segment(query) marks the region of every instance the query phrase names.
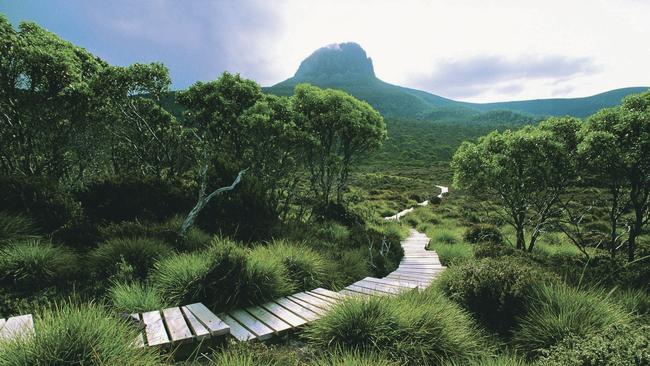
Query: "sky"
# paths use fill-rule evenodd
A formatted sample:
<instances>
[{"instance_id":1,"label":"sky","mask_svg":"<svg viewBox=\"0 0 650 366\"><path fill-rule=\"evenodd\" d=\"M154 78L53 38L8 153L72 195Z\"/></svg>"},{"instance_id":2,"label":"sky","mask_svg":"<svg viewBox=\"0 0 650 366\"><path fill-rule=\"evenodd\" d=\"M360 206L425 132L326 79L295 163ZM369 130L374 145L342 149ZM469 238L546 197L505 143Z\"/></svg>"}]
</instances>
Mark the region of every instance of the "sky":
<instances>
[{"instance_id":1,"label":"sky","mask_svg":"<svg viewBox=\"0 0 650 366\"><path fill-rule=\"evenodd\" d=\"M487 102L541 98L580 97L628 86L650 86L650 46L650 0L446 0L177 0L0 0L0 13L5 14L16 26L21 20L33 21L115 65L160 61L169 67L174 89L182 89L196 82L216 79L223 71L237 72L267 87L293 76L301 61L318 48L329 44L350 41L359 43L373 60L376 75L386 82L419 89L454 99L475 102Z\"/></svg>"}]
</instances>

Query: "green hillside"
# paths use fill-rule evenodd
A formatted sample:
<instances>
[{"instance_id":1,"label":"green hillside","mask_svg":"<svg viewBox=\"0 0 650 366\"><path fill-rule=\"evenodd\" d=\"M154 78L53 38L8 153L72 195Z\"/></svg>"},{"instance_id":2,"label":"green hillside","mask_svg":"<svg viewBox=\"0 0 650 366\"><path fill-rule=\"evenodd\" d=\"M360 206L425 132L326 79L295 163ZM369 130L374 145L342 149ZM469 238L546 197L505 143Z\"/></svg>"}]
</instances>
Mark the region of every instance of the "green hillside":
<instances>
[{"instance_id":1,"label":"green hillside","mask_svg":"<svg viewBox=\"0 0 650 366\"><path fill-rule=\"evenodd\" d=\"M557 116L570 115L583 118L602 108L618 105L625 96L645 91L648 87L635 87L618 89L583 98L563 98L491 103L472 103L457 101L419 90L389 84L376 77L372 61L357 43L343 43L320 48L304 60L294 76L275 85L263 89L267 92L278 95L291 95L295 86L300 83L309 83L320 87L341 89L370 104L386 117L427 120L429 121L460 122L484 121L495 117L504 118L505 114L490 114L477 118L482 112L503 111L512 111L527 115L509 114L507 122L511 124L513 116L518 124L529 123L531 116Z\"/></svg>"}]
</instances>

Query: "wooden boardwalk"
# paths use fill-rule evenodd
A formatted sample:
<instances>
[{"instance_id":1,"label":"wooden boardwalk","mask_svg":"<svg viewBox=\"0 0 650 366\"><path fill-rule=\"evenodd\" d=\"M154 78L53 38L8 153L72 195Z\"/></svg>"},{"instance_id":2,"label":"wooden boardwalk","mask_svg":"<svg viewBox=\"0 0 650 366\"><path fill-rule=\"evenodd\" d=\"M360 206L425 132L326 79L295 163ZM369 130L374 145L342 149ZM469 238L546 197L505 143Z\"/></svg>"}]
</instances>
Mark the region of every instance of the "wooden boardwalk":
<instances>
[{"instance_id":1,"label":"wooden boardwalk","mask_svg":"<svg viewBox=\"0 0 650 366\"><path fill-rule=\"evenodd\" d=\"M335 292L321 288L294 294L260 305L234 310L218 316L230 327L230 334L240 341L264 340L304 325L321 317L336 303L349 296L393 296L405 291L427 287L444 268L441 264L436 253L425 249L429 241L427 236L412 229L409 237L401 243L404 249L404 257L396 270L383 278L367 277L348 286L339 292Z\"/></svg>"}]
</instances>

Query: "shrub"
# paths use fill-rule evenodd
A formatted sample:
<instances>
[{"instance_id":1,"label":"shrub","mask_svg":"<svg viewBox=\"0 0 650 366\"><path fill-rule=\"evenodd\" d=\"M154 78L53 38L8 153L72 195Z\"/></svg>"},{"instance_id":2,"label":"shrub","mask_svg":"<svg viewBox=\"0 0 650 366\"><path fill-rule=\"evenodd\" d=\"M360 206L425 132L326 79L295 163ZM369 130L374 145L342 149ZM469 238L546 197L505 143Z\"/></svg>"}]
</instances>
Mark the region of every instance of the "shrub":
<instances>
[{"instance_id":1,"label":"shrub","mask_svg":"<svg viewBox=\"0 0 650 366\"><path fill-rule=\"evenodd\" d=\"M521 261L513 259L486 259L478 261L469 261L461 265L452 267L443 272L436 283L445 295L473 314L476 319L492 330L505 335L515 324L515 318L521 314L527 298L538 283L549 281L549 275Z\"/></svg>"},{"instance_id":2,"label":"shrub","mask_svg":"<svg viewBox=\"0 0 650 366\"><path fill-rule=\"evenodd\" d=\"M479 244L475 246L474 251L474 258L478 259L489 258L497 258L509 256L520 256L524 254L518 251L510 245L506 244L500 244L488 242L479 243Z\"/></svg>"},{"instance_id":3,"label":"shrub","mask_svg":"<svg viewBox=\"0 0 650 366\"><path fill-rule=\"evenodd\" d=\"M101 240L97 225L82 218L77 218L67 223L56 230L52 234L52 240L55 242L71 248L85 251L94 248Z\"/></svg>"},{"instance_id":4,"label":"shrub","mask_svg":"<svg viewBox=\"0 0 650 366\"><path fill-rule=\"evenodd\" d=\"M398 366L399 364L381 356L375 353L366 353L346 351L337 351L321 357L315 360L308 365L319 366Z\"/></svg>"},{"instance_id":5,"label":"shrub","mask_svg":"<svg viewBox=\"0 0 650 366\"><path fill-rule=\"evenodd\" d=\"M334 222L328 222L320 225L320 226L317 232L318 236L322 239L336 243L341 244L345 244L349 240L350 236L350 232L347 227L338 223Z\"/></svg>"},{"instance_id":6,"label":"shrub","mask_svg":"<svg viewBox=\"0 0 650 366\"><path fill-rule=\"evenodd\" d=\"M465 231L463 238L466 242L473 243L487 242L497 244L503 243L503 237L501 233L497 227L492 225L486 224L476 224L478 225L473 225Z\"/></svg>"},{"instance_id":7,"label":"shrub","mask_svg":"<svg viewBox=\"0 0 650 366\"><path fill-rule=\"evenodd\" d=\"M285 269L287 275L295 289L304 290L309 290L321 286L326 282L328 275L325 270L326 266L325 259L317 252L303 245L297 244L293 244L283 241L276 241L266 246L259 246L255 248L251 254L251 258L259 261L270 260L274 260L281 264Z\"/></svg>"},{"instance_id":8,"label":"shrub","mask_svg":"<svg viewBox=\"0 0 650 366\"><path fill-rule=\"evenodd\" d=\"M74 253L64 248L54 246L48 243L43 243L36 240L31 240L12 244L0 250L0 277L3 281L23 290L34 290L61 283L73 278L77 270L77 258Z\"/></svg>"},{"instance_id":9,"label":"shrub","mask_svg":"<svg viewBox=\"0 0 650 366\"><path fill-rule=\"evenodd\" d=\"M156 177L145 177L133 176L121 177L117 176L94 181L77 194L86 215L94 222L101 222L106 221L111 222L132 221L136 219L141 219L153 221L160 221L179 213L188 212L193 203L193 197L189 196L186 191L178 188L179 184L160 179Z\"/></svg>"},{"instance_id":10,"label":"shrub","mask_svg":"<svg viewBox=\"0 0 650 366\"><path fill-rule=\"evenodd\" d=\"M625 290L619 290L613 293L612 301L622 306L627 311L642 317L648 322L650 322L650 294L643 290L627 289Z\"/></svg>"},{"instance_id":11,"label":"shrub","mask_svg":"<svg viewBox=\"0 0 650 366\"><path fill-rule=\"evenodd\" d=\"M146 238L119 238L109 240L101 244L89 254L89 258L93 269L97 274L110 276L115 274L118 265L122 260L133 267L136 278L144 280L155 262L159 259L170 255L172 251L168 245L160 241Z\"/></svg>"},{"instance_id":12,"label":"shrub","mask_svg":"<svg viewBox=\"0 0 650 366\"><path fill-rule=\"evenodd\" d=\"M204 300L204 278L210 268L211 262L211 258L203 253L197 252L173 255L162 259L154 264L154 268L150 276L150 281L165 300L171 305L177 306Z\"/></svg>"},{"instance_id":13,"label":"shrub","mask_svg":"<svg viewBox=\"0 0 650 366\"><path fill-rule=\"evenodd\" d=\"M133 347L133 342L137 334L136 328L126 322L116 318L96 304L74 305L66 304L61 306L45 310L36 314L37 336L10 340L0 340L0 365L109 365L159 365L163 363L156 349L147 347L141 348Z\"/></svg>"},{"instance_id":14,"label":"shrub","mask_svg":"<svg viewBox=\"0 0 650 366\"><path fill-rule=\"evenodd\" d=\"M162 309L167 305L158 292L156 288L149 286L143 285L137 282L131 283L121 283L117 282L109 290L109 297L113 306L118 312L129 313L143 312Z\"/></svg>"},{"instance_id":15,"label":"shrub","mask_svg":"<svg viewBox=\"0 0 650 366\"><path fill-rule=\"evenodd\" d=\"M458 265L469 260L473 257L474 249L474 245L463 243L459 243L455 244L429 244L428 248L436 251L443 266L451 266Z\"/></svg>"},{"instance_id":16,"label":"shrub","mask_svg":"<svg viewBox=\"0 0 650 366\"><path fill-rule=\"evenodd\" d=\"M429 290L424 293L411 292L394 299L386 298L349 298L333 307L325 316L310 325L304 334L315 347L330 348L364 352L381 352L400 364L439 364L448 359L465 361L485 355L489 351L482 334L467 314L437 292Z\"/></svg>"},{"instance_id":17,"label":"shrub","mask_svg":"<svg viewBox=\"0 0 650 366\"><path fill-rule=\"evenodd\" d=\"M516 346L531 356L539 354L542 350L550 348L558 344L569 336L584 337L601 332L613 325L624 325L631 322L631 316L620 307L609 302L603 293L580 290L564 285L542 285L535 290L524 314L520 319L518 329L514 332L513 339Z\"/></svg>"},{"instance_id":18,"label":"shrub","mask_svg":"<svg viewBox=\"0 0 650 366\"><path fill-rule=\"evenodd\" d=\"M244 275L237 279L240 287L238 291L240 294L240 299L232 303L232 307L241 304L255 304L288 295L294 291L296 281L294 281L287 276L287 270L282 263L271 257L267 258L257 256L247 259ZM294 265L293 270L295 270L294 277L299 271L306 270L312 269L308 267L303 268L299 266L304 263L296 265L297 261L291 260L291 264Z\"/></svg>"},{"instance_id":19,"label":"shrub","mask_svg":"<svg viewBox=\"0 0 650 366\"><path fill-rule=\"evenodd\" d=\"M43 178L30 177L2 176L0 180L0 207L8 212L20 214L24 214L33 219L35 224L46 233L50 233L79 215L78 205L72 197L59 187L57 183Z\"/></svg>"},{"instance_id":20,"label":"shrub","mask_svg":"<svg viewBox=\"0 0 650 366\"><path fill-rule=\"evenodd\" d=\"M581 337L573 336L547 351L537 364L541 366L581 366L604 365L650 365L650 327L644 326L640 327L634 326L613 326L602 332Z\"/></svg>"},{"instance_id":21,"label":"shrub","mask_svg":"<svg viewBox=\"0 0 650 366\"><path fill-rule=\"evenodd\" d=\"M14 214L0 210L0 245L7 242L23 240L37 237L37 230L33 221L24 215L18 214Z\"/></svg>"},{"instance_id":22,"label":"shrub","mask_svg":"<svg viewBox=\"0 0 650 366\"><path fill-rule=\"evenodd\" d=\"M345 285L352 283L356 281L372 275L368 258L367 250L360 248L362 249L348 250L341 253L339 258L335 260L338 268L337 272L340 276L341 283Z\"/></svg>"}]
</instances>

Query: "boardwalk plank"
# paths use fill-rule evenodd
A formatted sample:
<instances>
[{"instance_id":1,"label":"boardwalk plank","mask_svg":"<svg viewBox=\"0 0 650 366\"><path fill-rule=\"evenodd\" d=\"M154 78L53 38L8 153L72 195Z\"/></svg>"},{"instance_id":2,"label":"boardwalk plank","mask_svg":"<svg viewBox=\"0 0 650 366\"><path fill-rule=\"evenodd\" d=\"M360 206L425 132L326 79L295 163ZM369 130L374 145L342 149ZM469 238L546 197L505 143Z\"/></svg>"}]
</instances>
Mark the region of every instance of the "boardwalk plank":
<instances>
[{"instance_id":1,"label":"boardwalk plank","mask_svg":"<svg viewBox=\"0 0 650 366\"><path fill-rule=\"evenodd\" d=\"M281 319L285 322L289 324L293 327L298 327L308 322L307 320L302 318L278 304L273 302L267 302L267 303L260 305L275 316Z\"/></svg>"},{"instance_id":2,"label":"boardwalk plank","mask_svg":"<svg viewBox=\"0 0 650 366\"><path fill-rule=\"evenodd\" d=\"M0 339L9 339L21 337L26 337L34 334L34 327L33 318L31 314L23 315L8 318L4 323L4 325L0 331Z\"/></svg>"},{"instance_id":3,"label":"boardwalk plank","mask_svg":"<svg viewBox=\"0 0 650 366\"><path fill-rule=\"evenodd\" d=\"M146 338L148 346L161 346L169 344L170 340L167 333L161 316L159 311L150 311L142 314L142 320L146 326L145 330Z\"/></svg>"},{"instance_id":4,"label":"boardwalk plank","mask_svg":"<svg viewBox=\"0 0 650 366\"><path fill-rule=\"evenodd\" d=\"M180 308L176 307L171 308L163 309L162 313L169 335L170 339L175 343L179 343L188 340L192 338L192 333L182 313Z\"/></svg>"},{"instance_id":5,"label":"boardwalk plank","mask_svg":"<svg viewBox=\"0 0 650 366\"><path fill-rule=\"evenodd\" d=\"M326 310L320 307L314 305L298 298L293 297L289 295L286 299L306 308L311 311L317 313L319 317L323 315L324 315Z\"/></svg>"},{"instance_id":6,"label":"boardwalk plank","mask_svg":"<svg viewBox=\"0 0 650 366\"><path fill-rule=\"evenodd\" d=\"M307 321L317 320L320 316L320 312L314 311L306 307L287 298L283 298L273 301L276 303Z\"/></svg>"},{"instance_id":7,"label":"boardwalk plank","mask_svg":"<svg viewBox=\"0 0 650 366\"><path fill-rule=\"evenodd\" d=\"M192 312L197 319L209 330L211 335L215 336L220 335L227 334L229 330L228 328L228 324L214 314L206 307L201 303L196 303L185 306L187 309Z\"/></svg>"},{"instance_id":8,"label":"boardwalk plank","mask_svg":"<svg viewBox=\"0 0 650 366\"><path fill-rule=\"evenodd\" d=\"M244 327L237 321L226 314L222 314L221 317L229 326L229 330L231 335L236 339L240 341L248 341L253 340L257 338L255 334L254 334Z\"/></svg>"},{"instance_id":9,"label":"boardwalk plank","mask_svg":"<svg viewBox=\"0 0 650 366\"><path fill-rule=\"evenodd\" d=\"M133 346L136 348L141 348L145 346L144 336L142 332L139 332L138 336L136 338L133 342ZM131 314L131 317L138 322L140 322L141 321L140 314L136 313L132 313L134 314Z\"/></svg>"},{"instance_id":10,"label":"boardwalk plank","mask_svg":"<svg viewBox=\"0 0 650 366\"><path fill-rule=\"evenodd\" d=\"M333 304L334 303L303 292L300 293L298 293L288 296L291 298L296 298L325 310L329 309Z\"/></svg>"},{"instance_id":11,"label":"boardwalk plank","mask_svg":"<svg viewBox=\"0 0 650 366\"><path fill-rule=\"evenodd\" d=\"M288 323L277 317L262 307L257 306L253 306L245 309L247 312L256 318L261 321L266 325L271 328L277 333L290 329L292 326Z\"/></svg>"},{"instance_id":12,"label":"boardwalk plank","mask_svg":"<svg viewBox=\"0 0 650 366\"><path fill-rule=\"evenodd\" d=\"M309 292L314 293L329 297L330 298L341 300L341 299L345 298L345 296L333 291L322 288L317 288Z\"/></svg>"},{"instance_id":13,"label":"boardwalk plank","mask_svg":"<svg viewBox=\"0 0 650 366\"><path fill-rule=\"evenodd\" d=\"M195 337L199 340L210 337L210 332L196 317L186 306L182 306L181 310L187 320L188 324L192 331Z\"/></svg>"},{"instance_id":14,"label":"boardwalk plank","mask_svg":"<svg viewBox=\"0 0 650 366\"><path fill-rule=\"evenodd\" d=\"M251 332L256 335L258 339L262 340L270 338L274 332L274 331L262 322L251 315L243 309L237 309L228 313L229 316L236 320L247 329Z\"/></svg>"}]
</instances>

